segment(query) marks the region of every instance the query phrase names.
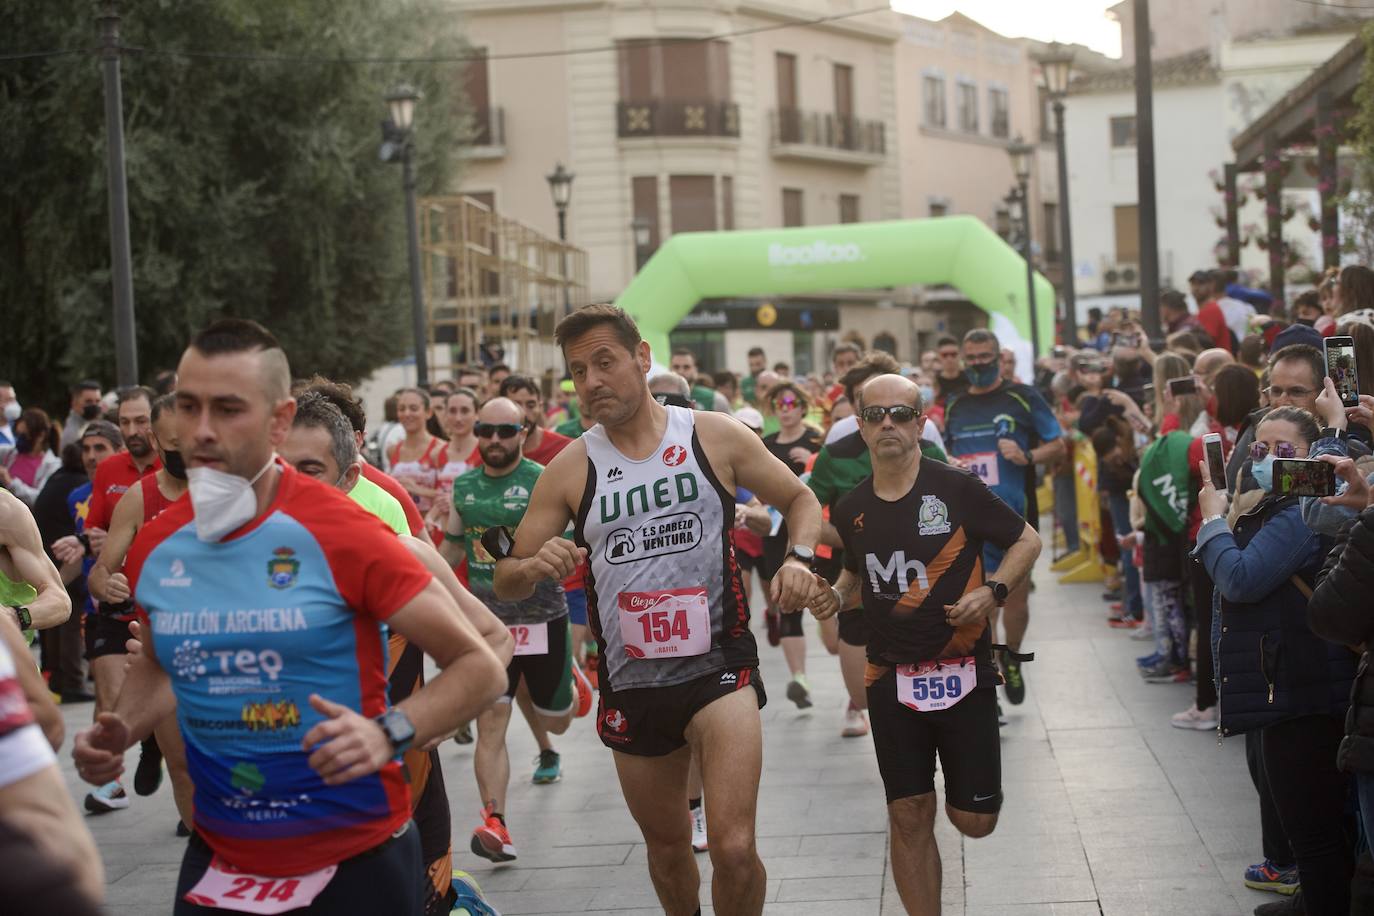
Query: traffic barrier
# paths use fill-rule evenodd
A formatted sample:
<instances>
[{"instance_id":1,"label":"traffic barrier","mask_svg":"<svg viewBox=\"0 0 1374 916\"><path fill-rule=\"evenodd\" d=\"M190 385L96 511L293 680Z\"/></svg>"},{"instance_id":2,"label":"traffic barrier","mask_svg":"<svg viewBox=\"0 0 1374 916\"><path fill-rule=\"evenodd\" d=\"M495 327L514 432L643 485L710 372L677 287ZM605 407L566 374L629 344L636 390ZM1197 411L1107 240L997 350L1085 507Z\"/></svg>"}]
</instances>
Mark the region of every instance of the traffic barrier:
<instances>
[{"instance_id":1,"label":"traffic barrier","mask_svg":"<svg viewBox=\"0 0 1374 916\"><path fill-rule=\"evenodd\" d=\"M1053 565L1052 571L1061 573L1060 583L1092 583L1104 581L1106 572L1100 551L1102 534L1101 511L1097 486L1097 458L1091 445L1079 435L1075 433L1074 464L1075 491L1079 529L1079 550Z\"/></svg>"}]
</instances>

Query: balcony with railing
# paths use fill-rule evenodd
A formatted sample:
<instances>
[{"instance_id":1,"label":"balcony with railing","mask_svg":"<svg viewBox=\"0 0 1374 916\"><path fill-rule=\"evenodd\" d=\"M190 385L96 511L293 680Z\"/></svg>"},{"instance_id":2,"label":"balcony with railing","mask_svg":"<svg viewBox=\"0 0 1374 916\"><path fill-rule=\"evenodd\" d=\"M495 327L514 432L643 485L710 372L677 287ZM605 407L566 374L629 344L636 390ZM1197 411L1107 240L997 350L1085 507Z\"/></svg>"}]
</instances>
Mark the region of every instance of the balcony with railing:
<instances>
[{"instance_id":1,"label":"balcony with railing","mask_svg":"<svg viewBox=\"0 0 1374 916\"><path fill-rule=\"evenodd\" d=\"M469 122L467 135L463 138L469 143L462 154L469 159L501 159L507 154L504 124L504 108L499 107L490 107L474 112Z\"/></svg>"},{"instance_id":2,"label":"balcony with railing","mask_svg":"<svg viewBox=\"0 0 1374 916\"><path fill-rule=\"evenodd\" d=\"M740 134L739 110L737 103L716 101L682 101L652 100L641 102L619 102L617 108L618 137L622 138L659 137L713 137L738 138Z\"/></svg>"},{"instance_id":3,"label":"balcony with railing","mask_svg":"<svg viewBox=\"0 0 1374 916\"><path fill-rule=\"evenodd\" d=\"M776 109L771 114L771 150L774 157L829 162L866 168L883 163L885 157L885 124L878 120L868 120L831 113L809 112L798 109Z\"/></svg>"}]
</instances>

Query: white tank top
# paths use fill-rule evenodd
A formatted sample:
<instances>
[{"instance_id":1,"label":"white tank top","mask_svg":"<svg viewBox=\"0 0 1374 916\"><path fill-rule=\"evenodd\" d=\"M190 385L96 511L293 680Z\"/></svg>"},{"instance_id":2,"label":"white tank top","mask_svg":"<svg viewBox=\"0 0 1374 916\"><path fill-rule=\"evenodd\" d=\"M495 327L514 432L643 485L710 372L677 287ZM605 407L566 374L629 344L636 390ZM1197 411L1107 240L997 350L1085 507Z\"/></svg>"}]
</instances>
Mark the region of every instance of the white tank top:
<instances>
[{"instance_id":1,"label":"white tank top","mask_svg":"<svg viewBox=\"0 0 1374 916\"><path fill-rule=\"evenodd\" d=\"M588 457L587 482L575 526L576 541L589 550L589 567L586 584L590 623L600 643L602 672L615 690L675 685L728 668L746 668L758 665L756 645L748 625L749 613L730 536L734 518L734 496L726 492L709 466L696 435L693 410L667 406L668 422L663 438L652 454L638 461L627 458L611 442L599 423L583 435Z\"/></svg>"}]
</instances>

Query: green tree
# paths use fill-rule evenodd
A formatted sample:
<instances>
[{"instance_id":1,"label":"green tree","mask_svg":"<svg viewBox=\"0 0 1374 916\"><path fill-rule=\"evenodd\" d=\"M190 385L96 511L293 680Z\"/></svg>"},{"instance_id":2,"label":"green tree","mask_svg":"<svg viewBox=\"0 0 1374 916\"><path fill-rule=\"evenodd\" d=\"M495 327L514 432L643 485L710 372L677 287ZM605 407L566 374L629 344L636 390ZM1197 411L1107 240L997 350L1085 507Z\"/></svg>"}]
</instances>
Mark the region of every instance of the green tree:
<instances>
[{"instance_id":1,"label":"green tree","mask_svg":"<svg viewBox=\"0 0 1374 916\"><path fill-rule=\"evenodd\" d=\"M409 350L407 269L400 168L377 158L385 91L398 81L412 82L426 94L416 113L419 194L451 187L464 123L461 99L463 65L456 63L341 62L340 58L428 58L460 56L465 50L454 14L435 0L147 0L122 5L122 43L132 49L123 58L124 115L140 374L145 380L175 364L190 334L216 316L232 315L260 320L283 340L295 372L355 380ZM0 374L16 382L26 403L60 405L68 383L81 376L114 380L103 96L98 55L76 55L0 62ZM94 6L0 0L0 53L95 46ZM326 62L210 58L171 53L175 51L330 59Z\"/></svg>"}]
</instances>

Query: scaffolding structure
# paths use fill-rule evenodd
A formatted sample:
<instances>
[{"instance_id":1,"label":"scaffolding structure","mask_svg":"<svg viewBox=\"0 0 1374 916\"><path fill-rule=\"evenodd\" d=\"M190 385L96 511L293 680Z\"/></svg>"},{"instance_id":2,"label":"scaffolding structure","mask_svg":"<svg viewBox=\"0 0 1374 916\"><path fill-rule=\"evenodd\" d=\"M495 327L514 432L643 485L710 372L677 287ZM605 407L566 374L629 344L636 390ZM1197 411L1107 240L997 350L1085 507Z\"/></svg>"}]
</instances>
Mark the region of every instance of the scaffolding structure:
<instances>
[{"instance_id":1,"label":"scaffolding structure","mask_svg":"<svg viewBox=\"0 0 1374 916\"><path fill-rule=\"evenodd\" d=\"M434 375L451 374L457 364L478 362L482 346L503 348L505 361L517 370L538 377L549 372L562 373L561 357L553 343L553 329L564 314L588 302L588 261L586 252L503 216L481 202L462 195L425 197L419 201L420 233L428 343L439 346L434 363Z\"/></svg>"}]
</instances>

